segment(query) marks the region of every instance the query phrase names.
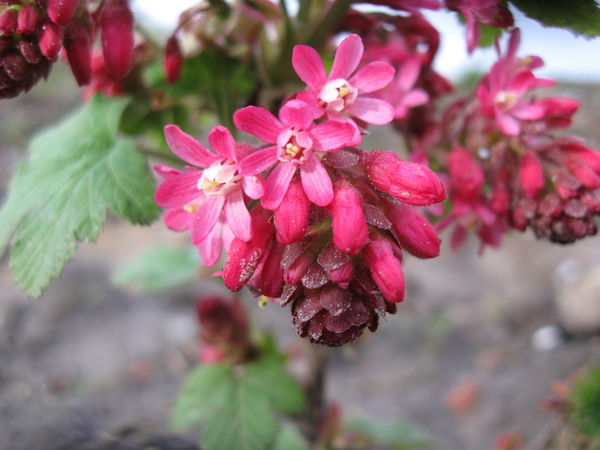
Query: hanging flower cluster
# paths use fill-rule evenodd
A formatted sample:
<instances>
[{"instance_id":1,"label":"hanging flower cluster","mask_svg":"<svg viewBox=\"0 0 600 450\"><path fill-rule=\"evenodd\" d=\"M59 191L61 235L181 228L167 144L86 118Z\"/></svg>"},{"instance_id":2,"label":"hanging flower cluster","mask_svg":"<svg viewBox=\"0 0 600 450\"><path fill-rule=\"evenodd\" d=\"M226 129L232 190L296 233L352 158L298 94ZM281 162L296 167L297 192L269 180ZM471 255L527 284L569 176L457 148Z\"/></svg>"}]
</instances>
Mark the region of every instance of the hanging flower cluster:
<instances>
[{"instance_id":1,"label":"hanging flower cluster","mask_svg":"<svg viewBox=\"0 0 600 450\"><path fill-rule=\"evenodd\" d=\"M405 298L405 286L402 268L403 250L425 259L439 255L440 241L432 225L412 208L442 202L446 196L444 187L432 170L425 166L403 160L395 153L387 151L363 151L359 147L366 124L385 124L394 120L394 109L387 101L365 95L385 87L394 77L394 69L385 62L370 62L357 70L365 50L359 36L350 34L340 45L328 76L316 50L306 46L294 47L293 66L308 87L283 105L277 117L264 108L249 106L238 110L233 117L237 128L255 136L267 144L257 150L244 143L236 143L226 128L216 127L207 137L216 154L174 125L166 126L167 143L176 154L192 165L184 172L162 166L155 168L165 180L157 189L156 202L168 210L165 219L168 227L179 231L189 229L193 244L197 245L205 265L214 265L219 258L224 244L227 256L222 273L225 285L234 292L248 286L255 295L278 299L283 306L291 304L294 326L300 335L318 343L335 346L353 341L367 328L375 330L381 317L396 312L396 304Z\"/></svg>"},{"instance_id":2,"label":"hanging flower cluster","mask_svg":"<svg viewBox=\"0 0 600 450\"><path fill-rule=\"evenodd\" d=\"M126 75L132 62L134 45L134 19L127 0L104 0L92 10L87 2L80 0L50 0L42 2L31 0L5 0L0 3L0 98L11 98L28 91L43 78L47 78L52 66L58 59L60 51L64 49L75 79L80 86L91 84L93 71L92 56L93 43L100 31L103 51L99 55L110 76L119 79ZM117 94L125 93L122 89L112 93Z\"/></svg>"}]
</instances>

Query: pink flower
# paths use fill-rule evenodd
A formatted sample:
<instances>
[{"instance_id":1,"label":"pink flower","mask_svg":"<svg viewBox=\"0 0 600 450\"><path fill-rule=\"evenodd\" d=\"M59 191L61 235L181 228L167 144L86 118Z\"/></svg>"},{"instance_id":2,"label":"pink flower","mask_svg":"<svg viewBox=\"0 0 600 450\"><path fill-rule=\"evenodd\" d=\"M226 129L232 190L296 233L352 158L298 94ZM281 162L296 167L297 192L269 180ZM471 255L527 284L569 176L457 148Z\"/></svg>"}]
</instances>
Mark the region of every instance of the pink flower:
<instances>
[{"instance_id":1,"label":"pink flower","mask_svg":"<svg viewBox=\"0 0 600 450\"><path fill-rule=\"evenodd\" d=\"M539 67L542 63L539 58L530 57L525 59L516 58L515 54L520 38L519 30L515 29L511 35L506 56L500 58L492 67L489 73L477 88L477 96L481 104L481 111L487 117L494 118L499 129L508 136L517 136L521 131L521 121L541 120L546 114L546 109L544 105L522 99L528 92L539 87L545 87L554 86L554 81L536 78L531 71L532 68Z\"/></svg>"},{"instance_id":2,"label":"pink flower","mask_svg":"<svg viewBox=\"0 0 600 450\"><path fill-rule=\"evenodd\" d=\"M448 9L459 12L464 16L467 23L467 44L468 52L472 53L479 44L480 34L479 24L503 28L512 27L514 22L511 12L504 6L498 4L500 0L445 0Z\"/></svg>"},{"instance_id":3,"label":"pink flower","mask_svg":"<svg viewBox=\"0 0 600 450\"><path fill-rule=\"evenodd\" d=\"M209 267L217 261L221 253L221 232L227 233L228 229L238 238L246 242L252 238L252 230L250 216L245 204L243 193L254 199L260 198L264 192L263 181L257 176L241 176L238 170L238 161L242 160L249 149L235 142L230 132L222 126L215 127L209 135L208 139L217 154L211 152L201 143L174 125L168 125L165 129L166 139L172 150L182 159L198 167L206 167L205 171L188 166L188 172L182 172L161 166L155 168L165 179L157 189L155 200L159 206L168 209L165 220L170 228L180 231L189 229L193 244L198 245L205 264Z\"/></svg>"},{"instance_id":4,"label":"pink flower","mask_svg":"<svg viewBox=\"0 0 600 450\"><path fill-rule=\"evenodd\" d=\"M353 120L344 114L344 112L364 122L380 125L389 123L394 117L393 107L386 101L380 99L360 97L361 95L379 90L389 84L393 77L395 71L389 64L382 62L373 62L368 64L355 73L363 54L364 48L361 38L353 34L344 39L341 43L335 55L332 70L326 77L325 67L317 51L310 47L299 45L294 48L292 59L293 66L299 76L308 86L308 91L299 94L297 98L312 105L316 105L320 112L317 117L326 115L329 119L352 123L356 130L355 136L350 145L358 145L361 140L359 128Z\"/></svg>"},{"instance_id":5,"label":"pink flower","mask_svg":"<svg viewBox=\"0 0 600 450\"><path fill-rule=\"evenodd\" d=\"M310 201L320 206L327 206L333 198L333 190L330 175L314 152L326 152L339 149L348 145L354 134L354 127L347 123L328 121L314 126L312 109L307 103L297 100L290 100L280 110L281 122L266 109L253 106L243 108L234 113L234 122L238 128L274 145L255 152L240 163L240 174L247 176L258 174L278 162L266 179L266 188L261 200L262 206L273 211L278 207L286 193L291 180L299 167L303 188Z\"/></svg>"}]
</instances>

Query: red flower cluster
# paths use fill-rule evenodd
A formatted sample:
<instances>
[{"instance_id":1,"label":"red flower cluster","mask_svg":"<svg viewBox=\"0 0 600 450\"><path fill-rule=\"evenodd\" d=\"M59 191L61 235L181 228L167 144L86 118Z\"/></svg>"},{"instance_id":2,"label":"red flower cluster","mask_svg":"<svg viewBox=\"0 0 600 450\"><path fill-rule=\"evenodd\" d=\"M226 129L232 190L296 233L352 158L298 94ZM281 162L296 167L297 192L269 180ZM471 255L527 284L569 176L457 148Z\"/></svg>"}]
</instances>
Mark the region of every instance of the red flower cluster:
<instances>
[{"instance_id":1,"label":"red flower cluster","mask_svg":"<svg viewBox=\"0 0 600 450\"><path fill-rule=\"evenodd\" d=\"M97 34L101 32L103 55L107 68L113 76L122 77L126 74L131 63L134 41L133 31L134 19L126 0L103 0L95 11L91 11L87 2L82 0L50 0L46 2L39 2L32 0L3 0L0 4L0 98L11 98L29 90L42 78L46 78L63 47L76 80L80 86L89 84L92 79L92 47Z\"/></svg>"},{"instance_id":2,"label":"red flower cluster","mask_svg":"<svg viewBox=\"0 0 600 450\"><path fill-rule=\"evenodd\" d=\"M222 273L225 285L234 292L247 285L255 295L279 299L283 306L291 303L294 324L299 334L321 344L336 346L355 340L366 327L376 330L380 316L397 311L395 304L404 300L405 285L402 267L403 249L422 258L438 256L440 242L434 229L412 206L425 206L445 200L445 189L432 170L425 166L402 160L396 153L383 151L366 152L352 146L360 142L367 123L389 123L393 118L392 108L386 101L362 96L382 88L392 80L394 70L386 63L372 62L353 74L363 54L362 40L356 35L350 35L340 46L328 77L318 54L307 46L298 46L294 51L293 64L309 88L282 106L278 119L266 109L250 106L237 111L233 119L238 128L256 136L268 144L259 150L235 141L226 129L216 126L208 138L218 155L209 152L203 145L174 126L166 127L167 141L175 153L202 170L189 166L186 173L159 165L157 170L165 180L157 189L156 202L167 209L166 224L176 230L188 229L206 265L215 265L225 242L227 259Z\"/></svg>"},{"instance_id":3,"label":"red flower cluster","mask_svg":"<svg viewBox=\"0 0 600 450\"><path fill-rule=\"evenodd\" d=\"M556 97L538 99L528 95L536 89L554 85L553 81L534 77L532 70L544 64L538 57L518 58L516 53L520 37L518 28L511 34L506 55L499 52L499 59L478 85L475 97L459 100L448 108L438 131L438 140L430 148L430 155L444 165L449 174L448 188L450 192L451 213L435 225L439 230L452 223L456 224L452 237L452 245L455 249L464 241L468 230L476 231L483 245L499 246L502 235L510 228L522 231L529 227L539 236L560 243L570 243L597 232L593 217L600 214L600 154L585 146L581 140L572 136L554 137L553 131L570 127L571 117L578 108L578 103L572 99Z\"/></svg>"}]
</instances>

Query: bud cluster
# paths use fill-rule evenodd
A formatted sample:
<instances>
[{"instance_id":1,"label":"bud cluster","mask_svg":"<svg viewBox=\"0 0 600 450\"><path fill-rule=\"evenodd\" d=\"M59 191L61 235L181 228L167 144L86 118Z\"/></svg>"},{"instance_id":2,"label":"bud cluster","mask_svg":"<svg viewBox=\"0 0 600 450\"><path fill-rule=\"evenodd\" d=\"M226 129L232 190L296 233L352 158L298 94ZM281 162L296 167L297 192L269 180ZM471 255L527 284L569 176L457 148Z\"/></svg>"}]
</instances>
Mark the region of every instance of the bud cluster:
<instances>
[{"instance_id":1,"label":"bud cluster","mask_svg":"<svg viewBox=\"0 0 600 450\"><path fill-rule=\"evenodd\" d=\"M47 78L53 63L57 61L60 52L63 48L77 83L81 86L90 84L92 77L92 47L99 31L101 35L104 59L111 74L116 77L123 77L127 72L131 63L134 40L133 29L134 19L126 0L103 0L95 11L90 10L88 3L83 0L50 0L43 2L32 0L1 0L0 5L0 98L11 98L29 90L42 78Z\"/></svg>"}]
</instances>

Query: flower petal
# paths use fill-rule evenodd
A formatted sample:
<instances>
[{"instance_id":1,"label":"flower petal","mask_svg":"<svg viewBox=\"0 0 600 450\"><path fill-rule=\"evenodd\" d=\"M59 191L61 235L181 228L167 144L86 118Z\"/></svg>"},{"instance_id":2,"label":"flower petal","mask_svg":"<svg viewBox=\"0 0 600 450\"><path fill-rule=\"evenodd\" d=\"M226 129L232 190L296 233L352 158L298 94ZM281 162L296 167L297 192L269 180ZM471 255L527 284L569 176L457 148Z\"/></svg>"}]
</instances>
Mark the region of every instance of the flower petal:
<instances>
[{"instance_id":1,"label":"flower petal","mask_svg":"<svg viewBox=\"0 0 600 450\"><path fill-rule=\"evenodd\" d=\"M278 207L286 193L291 180L296 171L297 165L287 162L281 162L271 171L266 180L266 186L265 193L261 199L261 204L265 209L274 210Z\"/></svg>"},{"instance_id":2,"label":"flower petal","mask_svg":"<svg viewBox=\"0 0 600 450\"><path fill-rule=\"evenodd\" d=\"M198 244L197 248L202 260L203 265L206 267L211 267L218 262L221 256L223 245L222 246L221 231L223 225L220 220L206 238Z\"/></svg>"},{"instance_id":3,"label":"flower petal","mask_svg":"<svg viewBox=\"0 0 600 450\"><path fill-rule=\"evenodd\" d=\"M390 123L393 119L395 115L394 108L387 102L381 99L367 98L357 98L354 103L353 103L346 108L347 113L369 123L377 125L382 125Z\"/></svg>"},{"instance_id":4,"label":"flower petal","mask_svg":"<svg viewBox=\"0 0 600 450\"><path fill-rule=\"evenodd\" d=\"M421 63L418 57L411 57L404 61L399 70L398 74L396 78L396 85L404 92L410 90L414 85L417 80L419 75L421 71Z\"/></svg>"},{"instance_id":5,"label":"flower petal","mask_svg":"<svg viewBox=\"0 0 600 450\"><path fill-rule=\"evenodd\" d=\"M277 147L272 146L257 151L251 154L241 161L238 166L239 173L243 176L253 176L262 172L278 161L277 154Z\"/></svg>"},{"instance_id":6,"label":"flower petal","mask_svg":"<svg viewBox=\"0 0 600 450\"><path fill-rule=\"evenodd\" d=\"M234 122L237 128L251 134L268 143L275 143L278 135L285 128L274 115L264 108L253 106L249 106L238 110L234 113Z\"/></svg>"},{"instance_id":7,"label":"flower petal","mask_svg":"<svg viewBox=\"0 0 600 450\"><path fill-rule=\"evenodd\" d=\"M164 130L167 143L173 152L182 159L187 162L196 166L204 168L208 167L214 162L220 158L216 155L208 150L203 144L184 132L177 125L167 125Z\"/></svg>"},{"instance_id":8,"label":"flower petal","mask_svg":"<svg viewBox=\"0 0 600 450\"><path fill-rule=\"evenodd\" d=\"M165 180L173 176L183 173L182 171L165 165L158 165L154 166L154 168L155 172L164 180Z\"/></svg>"},{"instance_id":9,"label":"flower petal","mask_svg":"<svg viewBox=\"0 0 600 450\"><path fill-rule=\"evenodd\" d=\"M171 208L166 211L164 217L165 223L170 230L178 232L181 232L189 229L191 221L193 217L193 213L188 212L183 208Z\"/></svg>"},{"instance_id":10,"label":"flower petal","mask_svg":"<svg viewBox=\"0 0 600 450\"><path fill-rule=\"evenodd\" d=\"M330 176L325 168L315 155L311 154L300 168L302 184L305 191L310 201L320 206L327 206L333 200L333 188Z\"/></svg>"},{"instance_id":11,"label":"flower petal","mask_svg":"<svg viewBox=\"0 0 600 450\"><path fill-rule=\"evenodd\" d=\"M296 45L294 48L292 58L292 64L296 72L302 81L304 81L313 92L318 92L325 83L326 79L326 74L324 65L320 56L316 50L308 46L302 45Z\"/></svg>"},{"instance_id":12,"label":"flower petal","mask_svg":"<svg viewBox=\"0 0 600 450\"><path fill-rule=\"evenodd\" d=\"M191 202L197 198L203 196L203 191L199 190L197 186L198 182L202 175L203 171L193 170L194 171L179 174L171 177L162 182L157 189L155 197L155 202L163 208L174 208L181 207Z\"/></svg>"},{"instance_id":13,"label":"flower petal","mask_svg":"<svg viewBox=\"0 0 600 450\"><path fill-rule=\"evenodd\" d=\"M235 189L226 196L225 207L225 216L231 230L237 238L245 242L249 242L252 237L252 228L250 215L244 201L242 191L241 189Z\"/></svg>"},{"instance_id":14,"label":"flower petal","mask_svg":"<svg viewBox=\"0 0 600 450\"><path fill-rule=\"evenodd\" d=\"M264 181L261 177L255 176L250 176L242 178L242 186L243 190L250 198L255 199L260 199L264 195L264 191L265 187Z\"/></svg>"},{"instance_id":15,"label":"flower petal","mask_svg":"<svg viewBox=\"0 0 600 450\"><path fill-rule=\"evenodd\" d=\"M284 124L291 128L299 129L308 129L312 123L314 115L311 107L303 101L295 100L290 100L282 107L279 113L279 116Z\"/></svg>"},{"instance_id":16,"label":"flower petal","mask_svg":"<svg viewBox=\"0 0 600 450\"><path fill-rule=\"evenodd\" d=\"M236 161L236 144L232 135L228 129L222 126L217 126L209 133L208 139L211 146L219 155L225 158L229 158Z\"/></svg>"},{"instance_id":17,"label":"flower petal","mask_svg":"<svg viewBox=\"0 0 600 450\"><path fill-rule=\"evenodd\" d=\"M225 200L225 196L221 195L212 195L204 199L197 209L196 214L190 225L190 233L193 245L197 245L205 239L214 228L222 211Z\"/></svg>"},{"instance_id":18,"label":"flower petal","mask_svg":"<svg viewBox=\"0 0 600 450\"><path fill-rule=\"evenodd\" d=\"M378 61L367 64L367 65L362 68L348 81L350 85L358 89L358 94L369 93L380 89L388 85L393 79L395 71L392 66L384 62Z\"/></svg>"},{"instance_id":19,"label":"flower petal","mask_svg":"<svg viewBox=\"0 0 600 450\"><path fill-rule=\"evenodd\" d=\"M333 79L341 78L342 79L348 79L356 69L362 57L364 47L361 39L357 34L352 34L344 39L340 44L336 52L331 72L328 78Z\"/></svg>"},{"instance_id":20,"label":"flower petal","mask_svg":"<svg viewBox=\"0 0 600 450\"><path fill-rule=\"evenodd\" d=\"M310 130L310 134L313 139L314 145L313 151L325 152L339 149L348 145L353 139L355 131L355 127L349 123L344 123L337 121L330 120L319 124Z\"/></svg>"}]
</instances>

